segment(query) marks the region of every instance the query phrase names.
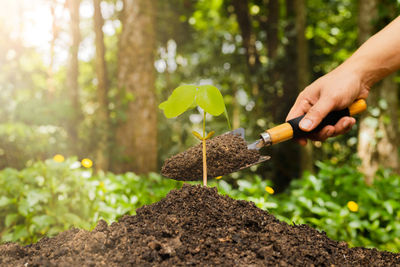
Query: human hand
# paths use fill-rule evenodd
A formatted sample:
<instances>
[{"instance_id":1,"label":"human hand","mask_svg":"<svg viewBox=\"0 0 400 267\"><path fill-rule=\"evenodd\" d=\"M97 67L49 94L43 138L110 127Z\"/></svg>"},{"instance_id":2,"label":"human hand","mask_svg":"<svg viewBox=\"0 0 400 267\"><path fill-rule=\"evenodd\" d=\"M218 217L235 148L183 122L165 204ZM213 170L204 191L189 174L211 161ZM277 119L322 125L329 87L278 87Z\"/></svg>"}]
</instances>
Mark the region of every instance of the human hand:
<instances>
[{"instance_id":1,"label":"human hand","mask_svg":"<svg viewBox=\"0 0 400 267\"><path fill-rule=\"evenodd\" d=\"M287 120L306 114L299 125L302 130L308 132L317 127L322 120L329 112L346 108L352 104L357 99L367 97L369 92L369 86L363 83L361 77L357 72L352 70L351 66L342 65L331 72L323 76L304 89L299 95L295 103L291 109L286 119ZM355 119L351 117L343 117L334 125L326 126L317 133L310 134L309 139L323 141L330 137L348 132L355 123ZM302 138L297 140L301 145L305 145L308 139Z\"/></svg>"}]
</instances>

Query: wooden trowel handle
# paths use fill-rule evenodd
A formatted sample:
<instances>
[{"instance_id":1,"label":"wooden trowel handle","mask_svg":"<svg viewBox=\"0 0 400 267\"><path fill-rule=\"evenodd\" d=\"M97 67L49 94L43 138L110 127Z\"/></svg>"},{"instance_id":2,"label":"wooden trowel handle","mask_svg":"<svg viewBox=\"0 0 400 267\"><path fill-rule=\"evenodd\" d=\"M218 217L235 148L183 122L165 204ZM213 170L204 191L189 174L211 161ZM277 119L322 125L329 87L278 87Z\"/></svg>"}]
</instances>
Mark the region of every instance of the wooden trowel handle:
<instances>
[{"instance_id":1,"label":"wooden trowel handle","mask_svg":"<svg viewBox=\"0 0 400 267\"><path fill-rule=\"evenodd\" d=\"M272 144L278 143L294 138L307 137L311 133L317 132L327 125L334 125L343 117L348 116L352 116L360 113L367 109L367 105L365 99L359 99L347 108L342 110L330 112L314 130L310 132L305 132L300 129L299 124L302 119L304 115L300 116L266 131L270 138Z\"/></svg>"}]
</instances>

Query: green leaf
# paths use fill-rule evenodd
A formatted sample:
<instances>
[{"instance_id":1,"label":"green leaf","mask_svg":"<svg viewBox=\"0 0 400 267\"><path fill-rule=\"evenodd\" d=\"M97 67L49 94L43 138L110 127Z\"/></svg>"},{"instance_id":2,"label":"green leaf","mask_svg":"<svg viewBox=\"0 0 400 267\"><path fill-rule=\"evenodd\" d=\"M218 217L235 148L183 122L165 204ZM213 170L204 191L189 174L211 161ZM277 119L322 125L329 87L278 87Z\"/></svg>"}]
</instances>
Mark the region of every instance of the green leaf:
<instances>
[{"instance_id":1,"label":"green leaf","mask_svg":"<svg viewBox=\"0 0 400 267\"><path fill-rule=\"evenodd\" d=\"M211 85L202 85L204 86L199 86L199 89L196 94L196 103L206 112L214 116L217 116L221 114L225 111L225 106L223 98L221 92L215 87Z\"/></svg>"},{"instance_id":2,"label":"green leaf","mask_svg":"<svg viewBox=\"0 0 400 267\"><path fill-rule=\"evenodd\" d=\"M11 225L12 224L17 221L18 215L19 214L13 213L11 214L7 214L6 218L5 219L5 225L6 227L10 227Z\"/></svg>"},{"instance_id":3,"label":"green leaf","mask_svg":"<svg viewBox=\"0 0 400 267\"><path fill-rule=\"evenodd\" d=\"M26 225L18 225L17 227L16 225L13 235L13 240L16 241L20 239L23 239L29 236L29 233L26 228Z\"/></svg>"},{"instance_id":4,"label":"green leaf","mask_svg":"<svg viewBox=\"0 0 400 267\"><path fill-rule=\"evenodd\" d=\"M11 201L11 200L5 196L1 196L0 199L0 207L2 207L7 205L12 202Z\"/></svg>"},{"instance_id":5,"label":"green leaf","mask_svg":"<svg viewBox=\"0 0 400 267\"><path fill-rule=\"evenodd\" d=\"M176 88L169 97L167 101L162 102L158 107L163 110L166 117L170 118L178 116L184 112L192 106L196 95L196 86L192 85L184 85Z\"/></svg>"},{"instance_id":6,"label":"green leaf","mask_svg":"<svg viewBox=\"0 0 400 267\"><path fill-rule=\"evenodd\" d=\"M32 222L37 225L41 227L45 227L55 223L55 219L53 217L46 215L40 215L32 218Z\"/></svg>"},{"instance_id":7,"label":"green leaf","mask_svg":"<svg viewBox=\"0 0 400 267\"><path fill-rule=\"evenodd\" d=\"M30 206L29 202L25 199L22 199L19 203L18 208L18 212L25 217L28 215Z\"/></svg>"}]
</instances>

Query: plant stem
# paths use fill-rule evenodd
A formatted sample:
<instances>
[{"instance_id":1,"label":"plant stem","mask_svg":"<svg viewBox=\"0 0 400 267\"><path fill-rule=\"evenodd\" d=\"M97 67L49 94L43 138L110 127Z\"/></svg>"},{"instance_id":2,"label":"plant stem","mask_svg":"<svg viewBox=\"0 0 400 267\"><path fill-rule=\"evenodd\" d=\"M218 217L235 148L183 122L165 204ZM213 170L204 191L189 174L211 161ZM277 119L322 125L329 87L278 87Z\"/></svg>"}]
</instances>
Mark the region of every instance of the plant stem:
<instances>
[{"instance_id":1,"label":"plant stem","mask_svg":"<svg viewBox=\"0 0 400 267\"><path fill-rule=\"evenodd\" d=\"M207 170L206 153L206 142L205 127L206 113L204 110L203 125L203 137L202 141L203 147L202 151L203 157L203 185L206 186L207 186Z\"/></svg>"}]
</instances>

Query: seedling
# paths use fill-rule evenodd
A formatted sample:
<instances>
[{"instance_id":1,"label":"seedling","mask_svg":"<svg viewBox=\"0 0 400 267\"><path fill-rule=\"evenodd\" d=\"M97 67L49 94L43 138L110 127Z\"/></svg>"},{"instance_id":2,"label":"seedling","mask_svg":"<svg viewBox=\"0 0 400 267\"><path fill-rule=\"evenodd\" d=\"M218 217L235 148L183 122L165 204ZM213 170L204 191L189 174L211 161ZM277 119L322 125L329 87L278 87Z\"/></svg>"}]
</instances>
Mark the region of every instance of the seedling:
<instances>
[{"instance_id":1,"label":"seedling","mask_svg":"<svg viewBox=\"0 0 400 267\"><path fill-rule=\"evenodd\" d=\"M219 116L224 112L229 128L231 128L222 94L219 89L211 85L204 85L200 86L190 85L184 85L176 88L166 101L162 102L158 107L163 110L166 117L169 118L177 117L189 109L199 106L203 111L203 131L202 135L195 131L191 133L202 142L203 170L203 185L207 186L207 170L206 147L206 140L212 137L215 132L211 131L206 135L205 127L206 119L206 114L208 113L214 116Z\"/></svg>"}]
</instances>

